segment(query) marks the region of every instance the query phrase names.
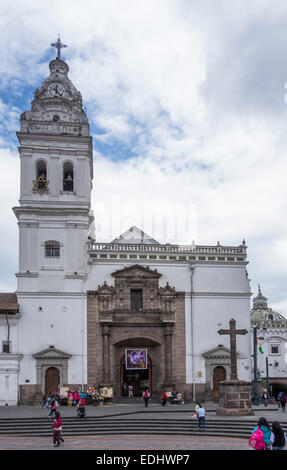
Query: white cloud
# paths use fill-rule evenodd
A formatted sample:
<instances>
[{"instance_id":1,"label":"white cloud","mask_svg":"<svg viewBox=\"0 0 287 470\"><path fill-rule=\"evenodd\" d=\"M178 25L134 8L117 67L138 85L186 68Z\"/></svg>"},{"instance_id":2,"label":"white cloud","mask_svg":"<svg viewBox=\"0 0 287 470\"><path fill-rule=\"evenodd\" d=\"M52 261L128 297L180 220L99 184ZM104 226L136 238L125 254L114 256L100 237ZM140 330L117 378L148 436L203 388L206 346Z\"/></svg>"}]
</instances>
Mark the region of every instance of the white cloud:
<instances>
[{"instance_id":1,"label":"white cloud","mask_svg":"<svg viewBox=\"0 0 287 470\"><path fill-rule=\"evenodd\" d=\"M95 209L98 233L110 240L131 226L145 222L147 233L153 236L161 234L156 225L166 207L170 211L168 222L175 221L180 207L193 211L192 219L194 224L189 242L195 237L200 244L240 244L244 236L249 246L250 265L248 269L254 285L261 280L272 288L282 288L286 278L286 193L285 189L286 157L285 129L287 120L284 96L285 71L268 68L269 55L264 63L264 52L269 46L271 51L284 50L282 42L282 25L287 16L287 7L278 1L263 0L246 3L239 1L198 2L161 0L140 2L124 0L87 0L81 3L73 0L17 1L3 1L0 33L1 55L3 63L2 89L9 85L18 96L23 85L32 84L32 92L48 74L48 60L43 58L60 31L62 41L69 45L64 53L70 68L70 78L82 94L89 120L101 130L94 135L95 157L93 203ZM17 252L10 249L8 232L17 240L16 220L10 208L19 195L19 173L15 158L7 149L0 156L7 173L3 178L3 220L4 246L14 260ZM9 148L10 144L2 130L17 129L20 110L16 107L9 107L4 99L0 103L0 144ZM113 210L113 204L119 204L122 209L122 224L114 210L115 222L112 227L109 221L97 218L104 207ZM118 161L117 150L121 144L134 155L132 159ZM273 289L271 301L284 306L286 295ZM274 77L275 86L269 87L267 100L264 80L259 73L268 69L267 89ZM110 145L108 158L102 154L98 143ZM278 35L270 36L270 31L276 31ZM162 236L168 235L163 227ZM183 209L182 218L187 216Z\"/></svg>"}]
</instances>

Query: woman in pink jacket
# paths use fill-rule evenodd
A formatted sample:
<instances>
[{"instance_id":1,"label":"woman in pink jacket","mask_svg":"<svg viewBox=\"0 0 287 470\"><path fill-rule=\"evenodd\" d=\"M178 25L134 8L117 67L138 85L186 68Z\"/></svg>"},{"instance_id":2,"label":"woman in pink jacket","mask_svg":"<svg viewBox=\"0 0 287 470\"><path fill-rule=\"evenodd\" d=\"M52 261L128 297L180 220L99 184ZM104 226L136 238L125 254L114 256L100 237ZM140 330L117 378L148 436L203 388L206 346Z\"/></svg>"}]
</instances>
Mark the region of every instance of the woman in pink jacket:
<instances>
[{"instance_id":1,"label":"woman in pink jacket","mask_svg":"<svg viewBox=\"0 0 287 470\"><path fill-rule=\"evenodd\" d=\"M62 422L61 418L60 413L56 411L55 416L54 422L52 427L53 431L53 445L57 447L59 447L61 443L61 439L63 441L61 438Z\"/></svg>"}]
</instances>

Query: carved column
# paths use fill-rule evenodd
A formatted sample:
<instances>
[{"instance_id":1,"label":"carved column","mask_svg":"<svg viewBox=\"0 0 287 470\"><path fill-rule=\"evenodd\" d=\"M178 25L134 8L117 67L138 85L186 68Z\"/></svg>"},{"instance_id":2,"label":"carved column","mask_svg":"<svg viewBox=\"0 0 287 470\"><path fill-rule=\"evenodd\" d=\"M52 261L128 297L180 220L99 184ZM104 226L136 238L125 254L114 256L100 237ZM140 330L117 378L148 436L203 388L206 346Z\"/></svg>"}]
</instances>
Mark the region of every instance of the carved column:
<instances>
[{"instance_id":1,"label":"carved column","mask_svg":"<svg viewBox=\"0 0 287 470\"><path fill-rule=\"evenodd\" d=\"M168 385L173 385L172 372L172 341L173 329L170 325L166 325L164 334L165 336L165 384Z\"/></svg>"},{"instance_id":2,"label":"carved column","mask_svg":"<svg viewBox=\"0 0 287 470\"><path fill-rule=\"evenodd\" d=\"M109 385L110 383L110 346L109 342L110 330L110 326L108 325L104 325L103 327L102 325L103 346L103 385Z\"/></svg>"}]
</instances>

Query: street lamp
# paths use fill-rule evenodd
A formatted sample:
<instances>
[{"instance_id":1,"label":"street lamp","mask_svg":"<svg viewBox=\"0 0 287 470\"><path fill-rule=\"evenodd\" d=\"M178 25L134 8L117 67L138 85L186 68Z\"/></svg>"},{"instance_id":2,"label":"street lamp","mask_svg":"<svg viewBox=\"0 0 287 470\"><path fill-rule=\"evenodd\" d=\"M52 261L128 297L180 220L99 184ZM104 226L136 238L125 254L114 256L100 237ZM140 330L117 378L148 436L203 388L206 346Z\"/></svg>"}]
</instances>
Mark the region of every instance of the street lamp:
<instances>
[{"instance_id":1,"label":"street lamp","mask_svg":"<svg viewBox=\"0 0 287 470\"><path fill-rule=\"evenodd\" d=\"M254 374L253 393L253 401L254 405L259 405L258 389L258 385L257 366L257 328L258 327L254 326L253 330L253 334L254 354Z\"/></svg>"},{"instance_id":2,"label":"street lamp","mask_svg":"<svg viewBox=\"0 0 287 470\"><path fill-rule=\"evenodd\" d=\"M268 356L266 356L266 382L267 394L268 398L270 398L269 389L269 376L268 361Z\"/></svg>"}]
</instances>

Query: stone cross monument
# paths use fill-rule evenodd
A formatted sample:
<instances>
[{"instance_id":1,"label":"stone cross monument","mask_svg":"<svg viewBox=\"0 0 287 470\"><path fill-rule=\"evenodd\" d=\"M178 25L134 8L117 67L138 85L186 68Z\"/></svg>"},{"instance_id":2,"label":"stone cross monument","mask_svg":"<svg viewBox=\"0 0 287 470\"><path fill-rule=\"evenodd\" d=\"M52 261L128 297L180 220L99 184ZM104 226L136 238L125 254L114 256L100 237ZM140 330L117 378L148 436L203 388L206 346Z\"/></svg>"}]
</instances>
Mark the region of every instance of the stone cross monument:
<instances>
[{"instance_id":1,"label":"stone cross monument","mask_svg":"<svg viewBox=\"0 0 287 470\"><path fill-rule=\"evenodd\" d=\"M232 318L229 323L231 329L227 330L222 329L217 332L221 335L230 335L230 343L231 365L231 380L238 380L237 373L237 363L236 342L236 335L245 335L249 332L246 329L236 330L236 321Z\"/></svg>"},{"instance_id":2,"label":"stone cross monument","mask_svg":"<svg viewBox=\"0 0 287 470\"><path fill-rule=\"evenodd\" d=\"M237 372L237 361L236 338L237 335L245 335L249 332L246 329L236 330L236 321L232 318L229 323L230 329L222 329L218 331L218 334L223 335L230 335L230 348L231 370L231 375L230 380L223 381L219 385L219 407L216 411L217 415L227 415L231 416L248 415L252 415L254 414L251 403L251 383L238 379Z\"/></svg>"}]
</instances>

